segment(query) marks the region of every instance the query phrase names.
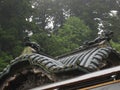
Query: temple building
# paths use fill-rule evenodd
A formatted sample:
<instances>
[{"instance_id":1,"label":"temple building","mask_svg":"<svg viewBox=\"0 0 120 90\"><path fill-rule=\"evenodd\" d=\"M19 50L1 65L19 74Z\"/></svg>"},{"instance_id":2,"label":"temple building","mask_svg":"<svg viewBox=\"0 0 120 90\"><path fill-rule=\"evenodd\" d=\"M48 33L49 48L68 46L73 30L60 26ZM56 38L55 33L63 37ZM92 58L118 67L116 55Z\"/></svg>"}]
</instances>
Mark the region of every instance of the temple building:
<instances>
[{"instance_id":1,"label":"temple building","mask_svg":"<svg viewBox=\"0 0 120 90\"><path fill-rule=\"evenodd\" d=\"M111 37L113 33L111 32L102 32L102 35L97 37L97 38L92 41L87 42L78 49L77 49L72 52L53 58L38 52L39 48L39 45L35 43L31 42L27 42L26 45L27 47L20 56L11 61L9 65L1 72L0 73L0 90L26 90L30 89L37 90L104 90L101 88L107 88L107 86L111 87L111 85L116 85L120 87L119 84L114 84L116 83L120 83L120 66L119 68L120 62L120 53L115 50L110 44ZM103 89L106 90L108 89Z\"/></svg>"}]
</instances>

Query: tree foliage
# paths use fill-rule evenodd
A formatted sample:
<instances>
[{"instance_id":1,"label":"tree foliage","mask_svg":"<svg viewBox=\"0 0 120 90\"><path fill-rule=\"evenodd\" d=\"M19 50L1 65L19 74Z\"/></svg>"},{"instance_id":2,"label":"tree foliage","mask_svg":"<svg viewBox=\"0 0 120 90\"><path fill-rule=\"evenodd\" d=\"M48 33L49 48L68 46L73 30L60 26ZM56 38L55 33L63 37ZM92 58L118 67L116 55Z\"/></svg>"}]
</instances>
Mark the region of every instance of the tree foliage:
<instances>
[{"instance_id":1,"label":"tree foliage","mask_svg":"<svg viewBox=\"0 0 120 90\"><path fill-rule=\"evenodd\" d=\"M44 30L42 33L38 33L33 35L32 38L38 42L41 46L41 49L43 52L53 56L55 56L69 52L75 49L75 48L79 48L79 47L82 43L85 40L89 38L86 38L90 35L91 31L84 23L83 21L76 17L70 17L70 18L66 20L66 21L61 28L60 27L56 35L56 33L53 33L49 36Z\"/></svg>"},{"instance_id":2,"label":"tree foliage","mask_svg":"<svg viewBox=\"0 0 120 90\"><path fill-rule=\"evenodd\" d=\"M117 28L114 25L110 26L113 22L112 22L112 18L110 17L110 13L113 9L114 10L118 11L117 15L118 19L117 17L118 20L114 21L115 22L119 22L119 15L120 10L119 9L119 5L120 1L118 0L33 0L36 12L34 16L33 14L34 20L42 29L46 29L45 27L47 26L50 21L48 20L51 19L52 19L53 23L53 29L54 31L58 30L59 27L63 25L65 21L69 16L73 16L78 17L84 21L86 25L90 27L92 29L92 33L91 37L94 38L96 37L96 33L98 32L97 27L98 29L98 23L101 22L97 19L101 19L104 24L105 29L113 30L113 28ZM48 31L47 29L48 33L51 28L48 29L47 27ZM116 32L119 30L115 30L115 34ZM114 40L115 39L117 40L117 36L116 39L114 36ZM118 26L120 25L115 24Z\"/></svg>"},{"instance_id":3,"label":"tree foliage","mask_svg":"<svg viewBox=\"0 0 120 90\"><path fill-rule=\"evenodd\" d=\"M111 43L112 47L116 49L116 50L120 52L120 44L116 42L111 41Z\"/></svg>"},{"instance_id":4,"label":"tree foliage","mask_svg":"<svg viewBox=\"0 0 120 90\"><path fill-rule=\"evenodd\" d=\"M32 30L29 28L33 28L32 23L26 21L26 17L27 19L30 15L31 17L31 10L32 12L31 3L30 4L29 0L1 0L0 3L0 61L1 65L0 68L4 66L8 63L14 58L18 56L21 52L21 51L23 48L22 44L23 38L25 35L25 30Z\"/></svg>"}]
</instances>

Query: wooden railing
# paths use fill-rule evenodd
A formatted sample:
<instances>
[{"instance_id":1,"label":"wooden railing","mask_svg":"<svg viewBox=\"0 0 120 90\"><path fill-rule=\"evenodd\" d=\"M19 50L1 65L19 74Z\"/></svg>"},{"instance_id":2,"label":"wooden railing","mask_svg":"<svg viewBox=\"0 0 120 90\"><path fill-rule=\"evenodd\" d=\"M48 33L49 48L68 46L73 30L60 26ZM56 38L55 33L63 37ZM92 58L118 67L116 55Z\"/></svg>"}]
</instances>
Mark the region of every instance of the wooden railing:
<instances>
[{"instance_id":1,"label":"wooden railing","mask_svg":"<svg viewBox=\"0 0 120 90\"><path fill-rule=\"evenodd\" d=\"M74 87L74 89L78 89L82 90L83 87L84 88L96 85L109 82L116 81L116 80L118 81L120 77L120 66L116 66L116 67L111 68L95 72L87 74L80 76L70 79L58 82L53 83L48 85L42 86L36 88L30 89L33 90L58 90L56 89L60 88L68 90L72 90ZM83 89L84 90L86 89Z\"/></svg>"}]
</instances>

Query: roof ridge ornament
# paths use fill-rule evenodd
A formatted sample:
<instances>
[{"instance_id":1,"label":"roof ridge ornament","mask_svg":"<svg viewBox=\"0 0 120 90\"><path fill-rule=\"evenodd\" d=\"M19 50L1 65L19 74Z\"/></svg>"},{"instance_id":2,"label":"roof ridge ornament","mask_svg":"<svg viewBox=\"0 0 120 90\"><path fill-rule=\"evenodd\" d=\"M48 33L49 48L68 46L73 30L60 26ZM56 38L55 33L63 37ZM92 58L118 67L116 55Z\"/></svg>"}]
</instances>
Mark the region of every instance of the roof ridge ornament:
<instances>
[{"instance_id":1,"label":"roof ridge ornament","mask_svg":"<svg viewBox=\"0 0 120 90\"><path fill-rule=\"evenodd\" d=\"M109 42L112 38L113 36L113 32L109 30L99 30L98 35L98 37L91 41L87 42L84 43L85 46L90 46L95 44L99 44L100 45L106 42L109 43Z\"/></svg>"},{"instance_id":2,"label":"roof ridge ornament","mask_svg":"<svg viewBox=\"0 0 120 90\"><path fill-rule=\"evenodd\" d=\"M32 50L37 53L41 52L40 51L40 45L38 43L30 41L30 37L29 36L25 36L27 37L24 37L24 46L30 47L35 50Z\"/></svg>"}]
</instances>

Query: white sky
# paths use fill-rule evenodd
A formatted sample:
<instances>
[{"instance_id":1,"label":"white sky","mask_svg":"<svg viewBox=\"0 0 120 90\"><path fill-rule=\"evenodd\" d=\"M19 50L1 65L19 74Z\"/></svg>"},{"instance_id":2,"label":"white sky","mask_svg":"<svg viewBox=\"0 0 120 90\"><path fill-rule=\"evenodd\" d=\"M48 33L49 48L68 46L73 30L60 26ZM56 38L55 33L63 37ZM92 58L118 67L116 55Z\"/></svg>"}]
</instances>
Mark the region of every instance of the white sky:
<instances>
[{"instance_id":1,"label":"white sky","mask_svg":"<svg viewBox=\"0 0 120 90\"><path fill-rule=\"evenodd\" d=\"M118 12L117 10L111 10L109 14L110 16L115 17L117 16Z\"/></svg>"}]
</instances>

